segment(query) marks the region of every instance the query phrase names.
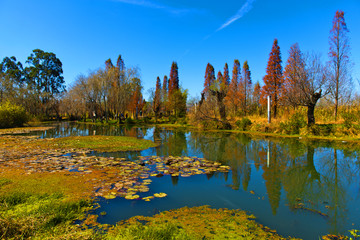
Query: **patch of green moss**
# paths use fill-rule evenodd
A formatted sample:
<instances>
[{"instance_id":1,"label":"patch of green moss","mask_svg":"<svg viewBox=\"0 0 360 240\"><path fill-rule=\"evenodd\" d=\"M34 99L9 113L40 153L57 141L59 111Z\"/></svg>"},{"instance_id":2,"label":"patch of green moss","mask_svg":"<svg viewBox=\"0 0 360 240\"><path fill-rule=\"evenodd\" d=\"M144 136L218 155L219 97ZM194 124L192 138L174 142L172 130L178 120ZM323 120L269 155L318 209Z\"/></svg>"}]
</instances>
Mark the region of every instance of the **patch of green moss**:
<instances>
[{"instance_id":1,"label":"patch of green moss","mask_svg":"<svg viewBox=\"0 0 360 240\"><path fill-rule=\"evenodd\" d=\"M207 206L189 208L185 207L180 209L163 212L152 217L137 216L121 222L116 225L108 234L108 239L196 239L282 239L286 239L277 234L274 230L264 227L253 220L254 217L247 215L244 211L224 209L213 209Z\"/></svg>"},{"instance_id":2,"label":"patch of green moss","mask_svg":"<svg viewBox=\"0 0 360 240\"><path fill-rule=\"evenodd\" d=\"M72 137L58 138L49 140L47 139L40 141L36 142L36 144L44 145L42 147L67 149L72 148L88 149L98 151L105 152L128 151L140 151L152 147L156 147L156 144L149 140L139 139L131 137L109 136L75 136L77 137Z\"/></svg>"}]
</instances>

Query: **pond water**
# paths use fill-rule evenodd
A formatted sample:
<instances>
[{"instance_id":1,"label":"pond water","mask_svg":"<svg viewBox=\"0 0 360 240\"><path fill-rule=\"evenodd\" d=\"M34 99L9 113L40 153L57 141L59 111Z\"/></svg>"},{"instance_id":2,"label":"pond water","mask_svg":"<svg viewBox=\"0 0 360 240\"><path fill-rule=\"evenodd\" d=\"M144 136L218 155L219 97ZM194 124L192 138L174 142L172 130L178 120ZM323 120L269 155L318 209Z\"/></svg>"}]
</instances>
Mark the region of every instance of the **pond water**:
<instances>
[{"instance_id":1,"label":"pond water","mask_svg":"<svg viewBox=\"0 0 360 240\"><path fill-rule=\"evenodd\" d=\"M161 211L188 206L209 205L216 208L242 209L256 216L258 222L276 230L279 234L307 239L316 239L323 234L346 234L349 229L360 229L360 157L358 152L351 149L351 144L344 142L308 141L302 139L257 137L239 133L217 132L203 132L178 128L148 127L129 127L101 126L67 123L63 123L54 129L35 133L43 138L82 135L105 135L128 136L149 139L162 144L158 147L138 152L91 153L97 155L127 158L133 160L140 156L190 156L203 157L209 160L217 161L230 166L232 170L228 173L216 173L212 175L196 175L189 177L176 177L166 176L159 178L153 177L148 195L164 191L169 195L165 198L157 198L149 202L119 198L111 200L99 199L100 207L96 213L104 212L108 214L99 217L99 222L112 224L135 215L152 215Z\"/></svg>"}]
</instances>

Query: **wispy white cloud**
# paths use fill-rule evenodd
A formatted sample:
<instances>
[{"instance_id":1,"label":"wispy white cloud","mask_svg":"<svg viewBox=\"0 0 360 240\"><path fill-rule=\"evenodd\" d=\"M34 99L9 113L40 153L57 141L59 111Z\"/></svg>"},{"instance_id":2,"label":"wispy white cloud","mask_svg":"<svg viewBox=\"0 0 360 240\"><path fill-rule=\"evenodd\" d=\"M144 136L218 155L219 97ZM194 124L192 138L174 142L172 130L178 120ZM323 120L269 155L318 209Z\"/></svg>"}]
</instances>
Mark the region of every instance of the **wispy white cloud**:
<instances>
[{"instance_id":1,"label":"wispy white cloud","mask_svg":"<svg viewBox=\"0 0 360 240\"><path fill-rule=\"evenodd\" d=\"M173 7L159 3L154 1L146 0L114 0L114 1L128 4L141 6L144 7L150 8L163 10L170 13L175 14L185 14L195 12L202 12L202 11L198 9L188 8L179 8Z\"/></svg>"},{"instance_id":2,"label":"wispy white cloud","mask_svg":"<svg viewBox=\"0 0 360 240\"><path fill-rule=\"evenodd\" d=\"M221 30L225 28L234 22L241 18L253 8L253 3L257 0L247 0L244 5L240 8L236 14L230 18L220 27L216 30L216 32Z\"/></svg>"}]
</instances>

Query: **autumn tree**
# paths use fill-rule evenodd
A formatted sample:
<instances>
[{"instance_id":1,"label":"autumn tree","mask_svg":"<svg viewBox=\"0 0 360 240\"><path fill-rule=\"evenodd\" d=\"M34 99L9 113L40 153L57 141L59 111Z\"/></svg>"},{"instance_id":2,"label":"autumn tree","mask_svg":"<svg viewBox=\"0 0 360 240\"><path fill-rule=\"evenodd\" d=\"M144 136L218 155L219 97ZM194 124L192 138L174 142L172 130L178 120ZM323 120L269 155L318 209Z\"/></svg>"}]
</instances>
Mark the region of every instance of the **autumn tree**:
<instances>
[{"instance_id":1,"label":"autumn tree","mask_svg":"<svg viewBox=\"0 0 360 240\"><path fill-rule=\"evenodd\" d=\"M333 22L333 26L330 32L329 42L330 46L329 55L330 61L329 63L331 71L331 75L330 77L332 85L332 89L331 93L334 99L334 103L335 107L334 112L335 120L337 119L339 102L345 99L350 96L351 92L351 81L349 65L350 64L349 59L350 50L348 34L349 31L345 22L344 11L338 10L335 15Z\"/></svg>"},{"instance_id":2,"label":"autumn tree","mask_svg":"<svg viewBox=\"0 0 360 240\"><path fill-rule=\"evenodd\" d=\"M201 99L199 102L199 107L197 111L200 114L195 114L195 119L205 122L215 122L220 128L225 129L231 129L231 125L229 123L226 118L227 117L225 104L224 100L227 94L227 85L225 82L224 77L220 71L218 72L217 79L215 79L214 69L212 65L208 63L205 74L205 78L204 89L201 95ZM220 116L220 119L217 117Z\"/></svg>"},{"instance_id":3,"label":"autumn tree","mask_svg":"<svg viewBox=\"0 0 360 240\"><path fill-rule=\"evenodd\" d=\"M207 97L209 94L210 88L211 88L215 81L215 71L213 66L209 63L208 63L206 67L205 76L204 87L203 92Z\"/></svg>"},{"instance_id":4,"label":"autumn tree","mask_svg":"<svg viewBox=\"0 0 360 240\"><path fill-rule=\"evenodd\" d=\"M241 77L241 69L239 60L235 59L237 60L234 60L234 64L232 73L232 77L231 81L229 85L228 91L225 99L227 107L232 111L234 115L236 114L238 109L239 103L239 94L238 87ZM224 72L224 76L226 76L225 74Z\"/></svg>"},{"instance_id":5,"label":"autumn tree","mask_svg":"<svg viewBox=\"0 0 360 240\"><path fill-rule=\"evenodd\" d=\"M244 76L240 79L239 86L239 93L240 103L244 112L244 114L245 116L248 110L247 107L248 106L248 102L250 98L252 83L251 78L251 74L249 66L247 61L245 61L243 65L242 76Z\"/></svg>"},{"instance_id":6,"label":"autumn tree","mask_svg":"<svg viewBox=\"0 0 360 240\"><path fill-rule=\"evenodd\" d=\"M141 91L142 90L141 81L139 78L135 78L131 79L131 85L132 87L131 96L128 108L134 118L135 117L137 120L139 112L142 111L142 107L144 106L144 102L143 97Z\"/></svg>"},{"instance_id":7,"label":"autumn tree","mask_svg":"<svg viewBox=\"0 0 360 240\"><path fill-rule=\"evenodd\" d=\"M160 79L161 78L157 77L155 93L153 101L153 111L155 114L155 119L157 120L158 117L161 109L161 86Z\"/></svg>"},{"instance_id":8,"label":"autumn tree","mask_svg":"<svg viewBox=\"0 0 360 240\"><path fill-rule=\"evenodd\" d=\"M284 75L283 91L284 101L288 104L294 106L304 106L308 109L307 113L308 123L309 126L315 123L315 119L314 115L315 107L319 99L328 93L327 83L324 68L320 61L319 55L309 55L305 56L301 53L298 43L291 46L289 53L289 57L285 68Z\"/></svg>"},{"instance_id":9,"label":"autumn tree","mask_svg":"<svg viewBox=\"0 0 360 240\"><path fill-rule=\"evenodd\" d=\"M177 90L179 89L179 81L178 70L178 66L176 62L173 62L171 67L170 76L168 87L168 89L169 99L170 99L172 94Z\"/></svg>"},{"instance_id":10,"label":"autumn tree","mask_svg":"<svg viewBox=\"0 0 360 240\"><path fill-rule=\"evenodd\" d=\"M270 95L272 100L272 106L275 119L276 117L281 95L281 90L283 81L282 72L283 70L281 64L282 63L280 49L278 45L278 41L279 40L275 39L270 53L268 62L266 70L266 74L263 79L265 85L263 86L262 91L262 96L265 97Z\"/></svg>"},{"instance_id":11,"label":"autumn tree","mask_svg":"<svg viewBox=\"0 0 360 240\"><path fill-rule=\"evenodd\" d=\"M218 71L218 73L216 79L217 84L219 85L221 89L224 89L220 86L223 84L224 84L224 79L223 75L221 71Z\"/></svg>"},{"instance_id":12,"label":"autumn tree","mask_svg":"<svg viewBox=\"0 0 360 240\"><path fill-rule=\"evenodd\" d=\"M258 110L260 106L261 87L258 81L257 81L254 86L253 93L253 100L252 98L253 106L254 110Z\"/></svg>"}]
</instances>

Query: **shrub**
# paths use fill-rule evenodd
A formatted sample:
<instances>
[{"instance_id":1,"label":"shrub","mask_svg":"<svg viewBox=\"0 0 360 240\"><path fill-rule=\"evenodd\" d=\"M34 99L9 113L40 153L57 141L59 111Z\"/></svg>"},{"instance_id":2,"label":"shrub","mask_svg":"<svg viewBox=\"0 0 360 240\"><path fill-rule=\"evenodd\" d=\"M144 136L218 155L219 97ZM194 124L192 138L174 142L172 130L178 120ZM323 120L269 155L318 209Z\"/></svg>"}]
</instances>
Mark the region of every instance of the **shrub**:
<instances>
[{"instance_id":1,"label":"shrub","mask_svg":"<svg viewBox=\"0 0 360 240\"><path fill-rule=\"evenodd\" d=\"M242 119L235 122L235 123L239 130L244 131L248 130L252 123L250 119L246 118L242 118Z\"/></svg>"},{"instance_id":2,"label":"shrub","mask_svg":"<svg viewBox=\"0 0 360 240\"><path fill-rule=\"evenodd\" d=\"M28 117L26 112L24 108L21 106L16 105L9 102L5 102L5 103L0 104L0 128L20 127L21 126L28 121Z\"/></svg>"},{"instance_id":3,"label":"shrub","mask_svg":"<svg viewBox=\"0 0 360 240\"><path fill-rule=\"evenodd\" d=\"M132 118L128 117L129 118L126 118L124 122L125 122L125 125L131 125L135 124L135 122Z\"/></svg>"},{"instance_id":4,"label":"shrub","mask_svg":"<svg viewBox=\"0 0 360 240\"><path fill-rule=\"evenodd\" d=\"M298 134L300 133L300 129L306 126L306 122L303 115L299 113L294 113L288 121L280 123L280 128L287 134Z\"/></svg>"},{"instance_id":5,"label":"shrub","mask_svg":"<svg viewBox=\"0 0 360 240\"><path fill-rule=\"evenodd\" d=\"M355 124L353 124L357 119L357 117L352 113L348 113L346 112L342 114L342 117L344 121L343 124L345 128L350 129Z\"/></svg>"},{"instance_id":6,"label":"shrub","mask_svg":"<svg viewBox=\"0 0 360 240\"><path fill-rule=\"evenodd\" d=\"M175 124L177 120L176 116L170 115L169 117L169 121L171 124Z\"/></svg>"},{"instance_id":7,"label":"shrub","mask_svg":"<svg viewBox=\"0 0 360 240\"><path fill-rule=\"evenodd\" d=\"M178 118L177 123L182 125L186 125L187 123L187 121L185 117L181 118Z\"/></svg>"},{"instance_id":8,"label":"shrub","mask_svg":"<svg viewBox=\"0 0 360 240\"><path fill-rule=\"evenodd\" d=\"M300 134L304 135L308 135L321 136L329 136L329 135L334 133L334 125L330 124L324 124L320 125L314 124L309 127L305 128L305 130Z\"/></svg>"}]
</instances>

